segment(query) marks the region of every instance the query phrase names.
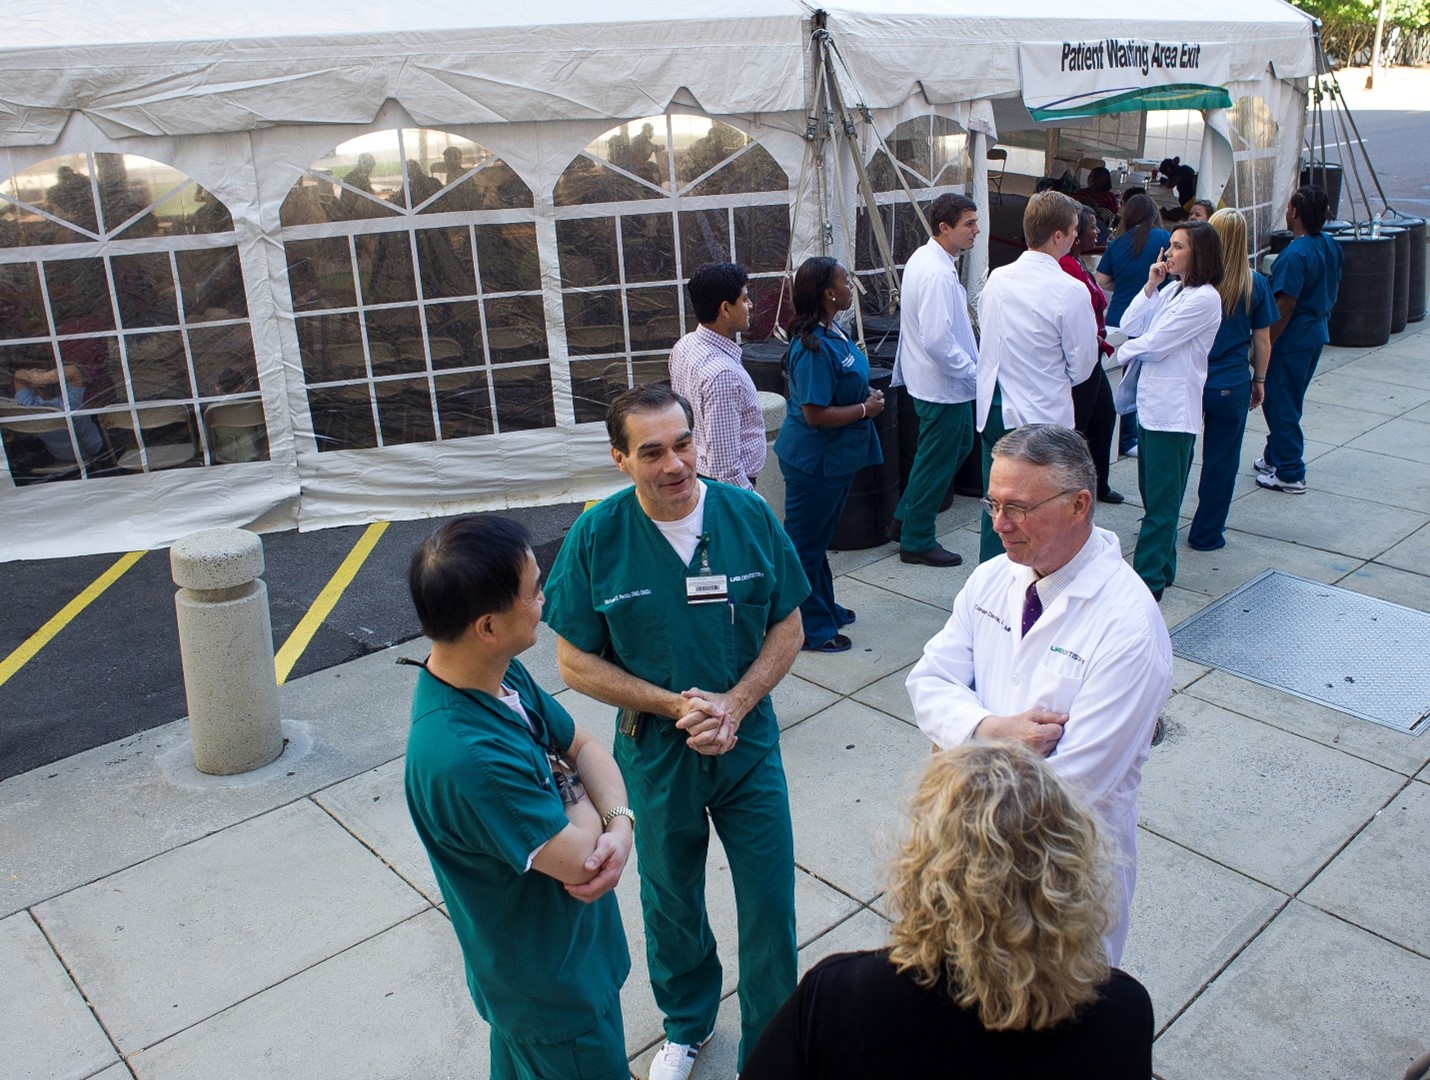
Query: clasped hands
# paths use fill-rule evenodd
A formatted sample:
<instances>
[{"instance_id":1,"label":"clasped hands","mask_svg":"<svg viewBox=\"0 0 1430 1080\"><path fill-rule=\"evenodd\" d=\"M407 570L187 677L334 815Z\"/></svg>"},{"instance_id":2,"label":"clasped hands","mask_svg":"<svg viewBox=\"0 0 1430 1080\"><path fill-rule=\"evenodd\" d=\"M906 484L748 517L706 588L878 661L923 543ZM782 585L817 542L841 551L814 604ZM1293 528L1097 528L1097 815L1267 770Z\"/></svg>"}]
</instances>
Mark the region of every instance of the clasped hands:
<instances>
[{"instance_id":1,"label":"clasped hands","mask_svg":"<svg viewBox=\"0 0 1430 1080\"><path fill-rule=\"evenodd\" d=\"M708 756L722 755L732 749L738 739L737 731L744 712L726 695L712 693L692 686L681 694L684 710L676 721L676 727L686 733L688 748Z\"/></svg>"}]
</instances>

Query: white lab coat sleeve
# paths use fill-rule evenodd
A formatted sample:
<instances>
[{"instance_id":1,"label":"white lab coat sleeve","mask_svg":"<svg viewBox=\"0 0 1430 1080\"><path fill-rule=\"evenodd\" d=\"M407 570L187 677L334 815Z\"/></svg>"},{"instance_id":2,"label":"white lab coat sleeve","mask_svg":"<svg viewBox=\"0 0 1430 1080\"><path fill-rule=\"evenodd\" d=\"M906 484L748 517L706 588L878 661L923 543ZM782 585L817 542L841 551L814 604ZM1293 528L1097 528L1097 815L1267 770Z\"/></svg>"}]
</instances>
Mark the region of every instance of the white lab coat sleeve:
<instances>
[{"instance_id":1,"label":"white lab coat sleeve","mask_svg":"<svg viewBox=\"0 0 1430 1080\"><path fill-rule=\"evenodd\" d=\"M1071 385L1077 386L1088 378L1099 361L1098 335L1095 316L1091 305L1087 300L1085 289L1079 281L1079 296L1062 302L1059 314L1061 337L1067 372Z\"/></svg>"},{"instance_id":2,"label":"white lab coat sleeve","mask_svg":"<svg viewBox=\"0 0 1430 1080\"><path fill-rule=\"evenodd\" d=\"M1124 312L1118 328L1122 333L1130 337L1145 333L1161 307L1167 290L1155 290L1149 298L1145 291L1145 281L1137 286L1135 295Z\"/></svg>"},{"instance_id":3,"label":"white lab coat sleeve","mask_svg":"<svg viewBox=\"0 0 1430 1080\"><path fill-rule=\"evenodd\" d=\"M944 628L926 644L923 655L910 671L906 685L918 726L939 748L948 748L966 742L983 718L989 714L974 688L972 609L968 588L963 588L955 600L952 612Z\"/></svg>"},{"instance_id":4,"label":"white lab coat sleeve","mask_svg":"<svg viewBox=\"0 0 1430 1080\"><path fill-rule=\"evenodd\" d=\"M922 344L929 355L941 365L943 374L948 378L974 378L976 361L960 344L954 332L954 319L967 319L967 313L955 311L956 294L954 290L943 287L944 281L936 278L930 285L938 286L922 288L917 305L918 324L923 334Z\"/></svg>"},{"instance_id":5,"label":"white lab coat sleeve","mask_svg":"<svg viewBox=\"0 0 1430 1080\"><path fill-rule=\"evenodd\" d=\"M1169 310L1161 310L1165 305L1160 302L1146 329L1123 345L1121 360L1125 363L1139 356L1145 364L1161 361L1183 349L1200 335L1205 333L1209 323L1219 325L1220 316L1219 299L1213 304L1214 291L1208 290L1202 295L1190 294ZM1137 304L1136 300L1128 309L1130 313ZM1145 294L1137 299L1145 299Z\"/></svg>"},{"instance_id":6,"label":"white lab coat sleeve","mask_svg":"<svg viewBox=\"0 0 1430 1080\"><path fill-rule=\"evenodd\" d=\"M1171 694L1172 675L1170 658L1148 633L1140 633L1124 641L1111 653L1098 655L1068 710L1069 720L1049 762L1061 777L1081 790L1092 805L1108 796L1147 751L1157 717Z\"/></svg>"}]
</instances>

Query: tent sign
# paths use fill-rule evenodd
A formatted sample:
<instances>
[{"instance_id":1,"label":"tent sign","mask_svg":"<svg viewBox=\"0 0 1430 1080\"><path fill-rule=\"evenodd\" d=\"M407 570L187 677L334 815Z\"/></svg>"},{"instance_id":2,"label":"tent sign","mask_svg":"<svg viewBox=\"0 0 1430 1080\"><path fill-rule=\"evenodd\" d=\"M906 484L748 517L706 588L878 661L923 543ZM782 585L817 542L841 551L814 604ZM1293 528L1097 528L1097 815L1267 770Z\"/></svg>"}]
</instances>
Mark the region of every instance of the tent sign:
<instances>
[{"instance_id":1,"label":"tent sign","mask_svg":"<svg viewBox=\"0 0 1430 1080\"><path fill-rule=\"evenodd\" d=\"M1231 107L1231 100L1225 88L1230 76L1230 54L1225 44L1181 41L1153 41L1109 37L1095 40L1023 43L1019 47L1024 105L1036 121L1055 121L1121 112L1184 109L1215 109Z\"/></svg>"}]
</instances>

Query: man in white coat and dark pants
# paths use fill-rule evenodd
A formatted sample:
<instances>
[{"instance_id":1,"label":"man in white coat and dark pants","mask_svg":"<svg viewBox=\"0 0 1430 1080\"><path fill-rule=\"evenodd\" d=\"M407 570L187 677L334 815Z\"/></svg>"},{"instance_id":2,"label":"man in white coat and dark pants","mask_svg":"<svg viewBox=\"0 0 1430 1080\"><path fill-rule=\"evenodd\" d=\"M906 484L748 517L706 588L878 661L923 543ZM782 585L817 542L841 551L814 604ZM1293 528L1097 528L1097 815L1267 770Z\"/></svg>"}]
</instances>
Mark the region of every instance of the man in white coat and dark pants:
<instances>
[{"instance_id":1,"label":"man in white coat and dark pants","mask_svg":"<svg viewBox=\"0 0 1430 1080\"><path fill-rule=\"evenodd\" d=\"M1136 798L1157 718L1172 690L1172 653L1167 629L1150 592L1123 558L1117 535L1093 526L1097 474L1083 436L1062 426L1033 424L1011 431L996 444L985 504L1007 554L979 565L956 598L948 624L928 642L906 683L919 727L942 749L973 739L1016 738L1048 756L1053 769L1079 790L1108 826L1118 858L1119 910L1106 942L1110 964L1120 963L1136 876Z\"/></svg>"}]
</instances>

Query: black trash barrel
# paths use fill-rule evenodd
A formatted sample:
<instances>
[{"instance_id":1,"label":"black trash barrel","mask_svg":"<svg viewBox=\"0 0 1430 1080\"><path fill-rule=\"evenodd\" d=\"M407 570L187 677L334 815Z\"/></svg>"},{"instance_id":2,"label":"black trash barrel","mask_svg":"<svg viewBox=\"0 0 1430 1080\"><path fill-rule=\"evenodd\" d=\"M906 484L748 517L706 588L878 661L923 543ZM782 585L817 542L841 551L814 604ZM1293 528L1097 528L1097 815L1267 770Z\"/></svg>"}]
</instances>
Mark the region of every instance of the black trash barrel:
<instances>
[{"instance_id":1,"label":"black trash barrel","mask_svg":"<svg viewBox=\"0 0 1430 1080\"><path fill-rule=\"evenodd\" d=\"M753 381L757 391L764 391L787 396L787 379L784 366L788 345L774 337L764 341L744 343L741 351L742 365Z\"/></svg>"},{"instance_id":2,"label":"black trash barrel","mask_svg":"<svg viewBox=\"0 0 1430 1080\"><path fill-rule=\"evenodd\" d=\"M1271 231L1268 238L1270 254L1278 254L1285 250L1295 236L1290 229L1279 229Z\"/></svg>"},{"instance_id":3,"label":"black trash barrel","mask_svg":"<svg viewBox=\"0 0 1430 1080\"><path fill-rule=\"evenodd\" d=\"M1339 201L1342 188L1343 170L1341 165L1334 163L1321 163L1317 162L1303 167L1300 176L1300 185L1313 184L1322 188L1326 193L1328 201L1328 216L1334 218L1338 215Z\"/></svg>"},{"instance_id":4,"label":"black trash barrel","mask_svg":"<svg viewBox=\"0 0 1430 1080\"><path fill-rule=\"evenodd\" d=\"M1405 330L1408 320L1410 254L1410 235L1408 230L1399 227L1382 225L1380 231L1381 235L1389 235L1393 239L1395 255L1395 265L1392 304L1391 333L1398 333Z\"/></svg>"},{"instance_id":5,"label":"black trash barrel","mask_svg":"<svg viewBox=\"0 0 1430 1080\"><path fill-rule=\"evenodd\" d=\"M1391 211L1382 219L1387 223L1408 231L1408 249L1409 269L1407 322L1417 322L1423 320L1426 314L1427 224L1425 218L1403 215L1395 211Z\"/></svg>"},{"instance_id":6,"label":"black trash barrel","mask_svg":"<svg viewBox=\"0 0 1430 1080\"><path fill-rule=\"evenodd\" d=\"M1330 316L1328 330L1331 345L1349 347L1370 347L1382 345L1389 341L1394 290L1395 264L1394 239L1386 235L1375 237L1338 234L1333 239L1342 245L1344 260L1337 301Z\"/></svg>"},{"instance_id":7,"label":"black trash barrel","mask_svg":"<svg viewBox=\"0 0 1430 1080\"><path fill-rule=\"evenodd\" d=\"M884 391L887 406L873 421L884 457L882 464L865 468L855 474L845 509L830 546L830 550L859 550L877 546L885 542L884 535L898 502L899 452L899 410L891 387L892 367L871 364L870 387Z\"/></svg>"}]
</instances>

